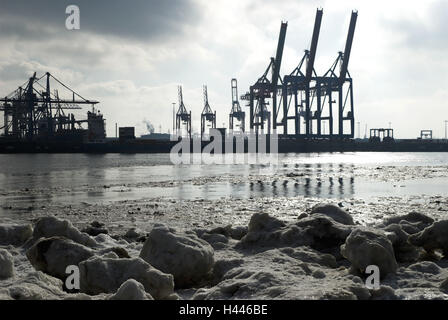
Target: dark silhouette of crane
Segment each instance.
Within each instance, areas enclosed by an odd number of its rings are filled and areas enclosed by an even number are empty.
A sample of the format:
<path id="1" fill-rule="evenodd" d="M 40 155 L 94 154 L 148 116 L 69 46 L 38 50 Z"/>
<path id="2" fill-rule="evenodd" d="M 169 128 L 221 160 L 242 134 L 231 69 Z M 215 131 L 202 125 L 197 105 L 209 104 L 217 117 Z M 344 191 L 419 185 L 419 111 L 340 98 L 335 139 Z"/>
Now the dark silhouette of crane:
<path id="1" fill-rule="evenodd" d="M 182 90 L 182 86 L 178 86 L 178 92 L 179 106 L 178 110 L 176 114 L 176 130 L 178 135 L 182 135 L 181 129 L 181 125 L 184 124 L 186 128 L 186 132 L 189 138 L 191 139 L 191 111 L 188 112 L 184 104 L 183 99 Z"/>
<path id="2" fill-rule="evenodd" d="M 80 105 L 90 104 L 93 107 L 100 102 L 86 99 L 80 95 L 56 78 L 48 72 L 38 78 L 35 72 L 27 82 L 4 98 L 0 100 L 0 109 L 4 114 L 4 136 L 19 139 L 33 140 L 37 137 L 51 137 L 63 131 L 74 130 L 76 125 L 80 125 L 89 120 L 76 120 L 73 114 L 65 114 L 65 110 L 72 110 L 81 109 Z M 51 93 L 52 81 L 56 83 L 71 94 L 72 99 L 60 99 L 58 89 Z M 45 84 L 40 83 L 45 80 Z"/>
<path id="3" fill-rule="evenodd" d="M 216 130 L 216 111 L 213 112 L 209 104 L 208 97 L 207 87 L 205 84 L 203 87 L 204 107 L 201 114 L 201 139 L 203 139 L 204 134 L 206 127 L 207 122 L 209 122 L 211 126 L 211 128 L 215 128 Z"/>
<path id="4" fill-rule="evenodd" d="M 229 118 L 229 129 L 233 131 L 234 129 L 234 120 L 238 121 L 241 132 L 245 132 L 245 113 L 241 108 L 238 97 L 238 94 L 237 79 L 233 78 L 231 81 L 232 106 L 231 113 L 230 111 Z"/>

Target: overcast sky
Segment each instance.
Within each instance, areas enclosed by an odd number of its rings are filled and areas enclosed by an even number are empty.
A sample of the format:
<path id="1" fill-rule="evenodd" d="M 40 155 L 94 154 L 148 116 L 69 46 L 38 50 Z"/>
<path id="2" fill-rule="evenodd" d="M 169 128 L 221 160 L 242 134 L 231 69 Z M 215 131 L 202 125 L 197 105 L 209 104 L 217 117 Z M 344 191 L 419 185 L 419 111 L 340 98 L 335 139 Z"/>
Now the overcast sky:
<path id="1" fill-rule="evenodd" d="M 136 126 L 136 133 L 141 134 L 146 132 L 143 120 L 150 120 L 158 130 L 161 125 L 164 132 L 172 128 L 172 102 L 177 102 L 177 84 L 183 84 L 185 106 L 193 113 L 193 131 L 200 129 L 200 114 L 203 107 L 202 84 L 208 84 L 210 106 L 217 111 L 217 126 L 227 125 L 231 102 L 230 80 L 234 77 L 238 79 L 240 95 L 246 91 L 266 69 L 270 57 L 274 56 L 281 21 L 288 21 L 288 26 L 281 75 L 290 73 L 296 66 L 310 42 L 316 8 L 322 7 L 324 11 L 315 68 L 322 75 L 330 66 L 344 46 L 351 10 L 359 10 L 349 70 L 354 80 L 355 117 L 361 124 L 361 137 L 365 127 L 388 127 L 390 121 L 397 137 L 416 137 L 422 129 L 433 129 L 436 136 L 444 136 L 444 120 L 448 120 L 448 41 L 445 34 L 448 29 L 448 1 L 354 1 L 182 0 L 159 1 L 153 0 L 74 0 L 70 1 L 60 0 L 0 0 L 0 95 L 4 96 L 26 81 L 35 71 L 39 74 L 49 71 L 85 97 L 101 101 L 99 108 L 107 120 L 107 134 L 114 137 L 116 121 L 121 126 Z M 81 12 L 81 29 L 70 31 L 65 28 L 65 7 L 70 4 L 78 5 Z"/>

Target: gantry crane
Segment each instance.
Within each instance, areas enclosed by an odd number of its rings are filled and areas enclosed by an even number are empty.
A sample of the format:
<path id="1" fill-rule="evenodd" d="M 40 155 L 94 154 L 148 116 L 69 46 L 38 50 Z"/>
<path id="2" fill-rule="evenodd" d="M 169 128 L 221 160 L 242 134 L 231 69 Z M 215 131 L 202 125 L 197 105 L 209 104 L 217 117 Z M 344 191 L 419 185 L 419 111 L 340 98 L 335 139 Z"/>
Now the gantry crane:
<path id="1" fill-rule="evenodd" d="M 213 112 L 209 104 L 208 97 L 207 87 L 205 84 L 203 87 L 204 107 L 201 114 L 201 139 L 203 138 L 206 127 L 207 122 L 209 122 L 212 128 L 216 129 L 216 111 Z"/>
<path id="2" fill-rule="evenodd" d="M 305 50 L 305 52 L 297 67 L 288 75 L 284 76 L 282 92 L 283 100 L 283 120 L 281 124 L 283 127 L 283 134 L 288 135 L 288 120 L 294 120 L 295 135 L 300 135 L 301 131 L 301 123 L 303 119 L 305 123 L 305 135 L 310 136 L 312 122 L 311 105 L 311 90 L 310 86 L 312 81 L 315 81 L 316 73 L 314 69 L 314 65 L 323 12 L 323 9 L 317 9 L 311 42 L 309 50 Z M 290 116 L 289 111 L 292 99 L 294 103 L 294 115 Z M 320 121 L 318 124 L 318 130 L 320 133 Z M 305 71 L 301 70 L 305 67 Z"/>
<path id="3" fill-rule="evenodd" d="M 352 79 L 348 70 L 348 66 L 358 12 L 354 11 L 352 13 L 344 52 L 339 52 L 337 59 L 326 73 L 322 76 L 318 76 L 314 69 L 314 64 L 320 28 L 323 11 L 318 8 L 316 16 L 310 50 L 306 51 L 298 66 L 292 73 L 284 77 L 282 90 L 283 102 L 283 116 L 284 135 L 288 134 L 287 123 L 292 119 L 295 123 L 295 136 L 307 138 L 337 137 L 342 138 L 353 138 L 355 126 L 354 117 L 354 108 L 352 84 Z M 332 106 L 337 103 L 338 131 L 335 135 L 335 119 Z M 325 120 L 329 122 L 329 134 L 323 134 L 321 130 Z M 348 134 L 344 129 L 345 121 L 350 121 L 350 130 Z M 289 111 L 292 100 L 294 104 L 294 115 L 290 116 Z M 301 127 L 302 120 L 305 127 L 303 131 Z M 339 65 L 339 75 L 335 68 Z M 305 73 L 301 70 L 306 67 Z"/>
<path id="4" fill-rule="evenodd" d="M 241 108 L 238 97 L 237 79 L 233 78 L 231 81 L 232 106 L 231 113 L 230 111 L 229 118 L 229 129 L 233 131 L 234 129 L 234 119 L 236 119 L 239 123 L 239 125 L 241 132 L 245 132 L 245 113 Z"/>
<path id="5" fill-rule="evenodd" d="M 75 130 L 75 124 L 79 125 L 89 120 L 76 120 L 73 114 L 65 115 L 64 110 L 82 109 L 78 105 L 89 104 L 93 107 L 100 102 L 86 99 L 71 89 L 48 72 L 37 79 L 36 73 L 25 83 L 6 97 L 0 100 L 0 111 L 4 111 L 4 123 L 2 128 L 4 136 L 19 139 L 33 140 L 39 137 L 51 137 L 64 131 Z M 60 99 L 57 89 L 51 94 L 51 81 L 56 81 L 62 87 L 69 91 L 72 95 L 72 99 Z M 45 86 L 39 82 L 44 79 L 46 80 Z M 39 91 L 37 87 L 41 87 Z"/>
<path id="6" fill-rule="evenodd" d="M 287 23 L 282 21 L 281 25 L 275 59 L 272 57 L 268 66 L 263 75 L 259 78 L 255 84 L 250 87 L 250 91 L 241 97 L 242 100 L 246 100 L 250 109 L 250 129 L 258 131 L 260 127 L 264 131 L 266 120 L 268 123 L 268 135 L 271 131 L 271 113 L 268 108 L 269 102 L 266 100 L 272 99 L 273 129 L 276 129 L 277 125 L 278 104 L 277 98 L 282 86 L 278 84 L 279 80 L 282 82 L 280 75 L 280 71 L 285 40 L 287 27 Z M 271 78 L 269 78 L 269 72 L 271 72 Z"/>
<path id="7" fill-rule="evenodd" d="M 188 112 L 184 104 L 183 99 L 182 90 L 182 86 L 178 86 L 178 92 L 179 106 L 178 110 L 176 114 L 176 130 L 178 135 L 182 134 L 181 130 L 181 126 L 183 123 L 186 127 L 187 134 L 190 139 L 191 139 L 191 111 Z"/>
<path id="8" fill-rule="evenodd" d="M 322 78 L 317 84 L 319 92 L 321 93 L 318 98 L 323 94 L 325 104 L 325 98 L 328 102 L 329 108 L 330 137 L 334 135 L 334 118 L 332 110 L 332 104 L 337 102 L 333 98 L 337 98 L 338 131 L 337 136 L 340 138 L 354 138 L 355 126 L 353 92 L 352 79 L 348 70 L 348 66 L 357 18 L 357 11 L 352 11 L 344 52 L 339 52 L 336 60 Z M 348 134 L 344 128 L 344 124 L 348 121 L 350 125 L 349 130 Z M 339 65 L 339 75 L 336 69 Z"/>

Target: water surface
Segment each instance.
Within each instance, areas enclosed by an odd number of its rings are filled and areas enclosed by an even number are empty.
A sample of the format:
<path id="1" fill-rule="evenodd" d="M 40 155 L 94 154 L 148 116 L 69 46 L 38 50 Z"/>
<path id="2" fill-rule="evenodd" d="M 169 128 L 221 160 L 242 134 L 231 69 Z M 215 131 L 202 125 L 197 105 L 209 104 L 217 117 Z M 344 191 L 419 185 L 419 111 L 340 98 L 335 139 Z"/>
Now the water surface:
<path id="1" fill-rule="evenodd" d="M 286 196 L 291 197 L 299 196 L 343 199 L 357 197 L 366 198 L 375 196 L 433 194 L 448 195 L 447 177 L 408 179 L 400 181 L 375 181 L 359 173 L 361 168 L 367 172 L 372 172 L 386 166 L 393 167 L 397 172 L 402 168 L 448 167 L 448 153 L 369 153 L 280 154 L 278 165 L 267 168 L 248 164 L 218 165 L 172 165 L 168 154 L 106 154 L 102 155 L 82 154 L 14 154 L 0 155 L 0 214 L 6 210 L 32 208 L 53 203 L 70 205 L 84 202 L 93 203 L 161 197 L 167 197 L 179 199 L 215 199 L 223 197 L 249 198 Z"/>

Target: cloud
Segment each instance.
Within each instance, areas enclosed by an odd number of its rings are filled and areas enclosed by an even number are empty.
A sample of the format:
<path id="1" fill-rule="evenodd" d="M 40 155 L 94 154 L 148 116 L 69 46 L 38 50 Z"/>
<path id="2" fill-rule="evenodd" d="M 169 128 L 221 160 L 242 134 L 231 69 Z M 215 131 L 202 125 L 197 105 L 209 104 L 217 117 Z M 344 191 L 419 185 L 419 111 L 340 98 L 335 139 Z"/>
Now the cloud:
<path id="1" fill-rule="evenodd" d="M 79 0 L 75 1 L 59 0 L 40 0 L 36 1 L 18 0 L 13 1 L 4 0 L 0 2 L 0 20 L 6 20 L 7 24 L 1 24 L 3 36 L 8 35 L 17 35 L 23 38 L 39 40 L 52 34 L 56 29 L 60 32 L 65 31 L 65 20 L 67 16 L 65 10 L 68 5 L 75 4 L 80 8 L 81 28 L 84 32 L 95 33 L 104 36 L 111 36 L 142 41 L 163 41 L 170 39 L 181 38 L 188 31 L 188 27 L 196 25 L 201 20 L 200 11 L 193 0 L 172 0 L 168 1 L 158 0 L 135 0 L 131 1 L 113 0 Z"/>
<path id="2" fill-rule="evenodd" d="M 431 3 L 426 8 L 411 15 L 404 16 L 399 18 L 392 18 L 390 17 L 384 20 L 385 25 L 393 31 L 398 33 L 399 36 L 396 39 L 395 44 L 401 46 L 414 50 L 423 51 L 433 50 L 436 51 L 442 51 L 448 49 L 448 43 L 446 40 L 446 31 L 448 28 L 448 2 L 439 0 Z"/>

